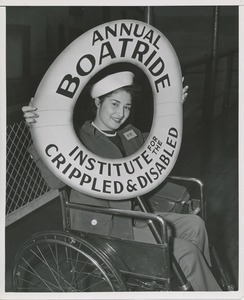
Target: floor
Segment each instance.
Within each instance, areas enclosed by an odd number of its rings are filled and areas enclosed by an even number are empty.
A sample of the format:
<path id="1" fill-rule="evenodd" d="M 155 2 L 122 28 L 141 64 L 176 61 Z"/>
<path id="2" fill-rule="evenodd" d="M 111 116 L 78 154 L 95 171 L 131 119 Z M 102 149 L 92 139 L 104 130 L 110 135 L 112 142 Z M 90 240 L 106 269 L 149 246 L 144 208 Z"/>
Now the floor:
<path id="1" fill-rule="evenodd" d="M 205 195 L 207 202 L 207 227 L 209 234 L 210 241 L 214 244 L 225 267 L 229 272 L 232 281 L 237 287 L 238 277 L 238 172 L 238 150 L 237 146 L 238 122 L 238 108 L 232 105 L 232 108 L 222 114 L 214 120 L 211 130 L 204 139 L 204 134 L 199 131 L 194 135 L 183 140 L 180 156 L 173 173 L 180 175 L 195 177 L 202 179 L 205 185 Z M 59 199 L 55 199 L 50 203 L 39 209 L 6 229 L 6 291 L 12 291 L 11 274 L 11 269 L 14 259 L 15 254 L 22 242 L 28 238 L 33 233 L 44 230 L 62 228 L 62 221 L 60 217 L 60 206 Z"/>

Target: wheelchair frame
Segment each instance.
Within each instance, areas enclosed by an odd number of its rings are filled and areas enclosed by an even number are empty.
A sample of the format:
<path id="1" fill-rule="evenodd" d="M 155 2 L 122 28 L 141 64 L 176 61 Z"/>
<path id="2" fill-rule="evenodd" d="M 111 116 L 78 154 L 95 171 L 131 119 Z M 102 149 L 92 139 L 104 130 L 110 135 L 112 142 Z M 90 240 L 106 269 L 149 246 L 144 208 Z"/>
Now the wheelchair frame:
<path id="1" fill-rule="evenodd" d="M 134 211 L 101 207 L 70 203 L 67 188 L 59 189 L 61 203 L 64 232 L 47 232 L 37 233 L 24 243 L 17 253 L 13 271 L 13 283 L 15 291 L 28 292 L 35 292 L 51 291 L 55 292 L 106 291 L 150 291 L 154 290 L 169 291 L 174 290 L 191 291 L 192 287 L 185 277 L 179 265 L 169 249 L 169 243 L 166 223 L 162 217 L 149 211 L 146 203 L 143 197 L 137 197 L 137 203 L 141 211 Z M 146 220 L 157 244 L 151 244 L 108 237 L 72 230 L 70 226 L 70 209 L 74 209 Z M 190 199 L 198 201 L 199 206 L 193 208 L 190 213 L 198 213 L 206 221 L 206 204 L 203 193 L 203 183 L 196 178 L 171 176 L 169 180 L 194 184 L 197 188 L 201 199 Z M 221 278 L 221 283 L 224 290 L 234 290 L 234 286 L 229 282 L 229 278 L 223 268 L 215 249 L 212 248 L 213 257 L 216 262 Z M 187 203 L 181 203 L 183 208 Z M 144 265 L 147 260 L 150 264 Z M 131 254 L 128 255 L 128 248 Z"/>

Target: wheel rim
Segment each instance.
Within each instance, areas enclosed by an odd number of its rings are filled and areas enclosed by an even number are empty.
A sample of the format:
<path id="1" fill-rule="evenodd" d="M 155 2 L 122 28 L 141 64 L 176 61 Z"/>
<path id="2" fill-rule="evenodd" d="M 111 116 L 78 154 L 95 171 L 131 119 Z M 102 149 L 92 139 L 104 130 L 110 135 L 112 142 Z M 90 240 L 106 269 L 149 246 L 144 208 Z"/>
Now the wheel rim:
<path id="1" fill-rule="evenodd" d="M 60 234 L 54 234 L 44 235 L 42 234 L 29 241 L 19 251 L 15 265 L 13 275 L 14 285 L 15 291 L 22 292 L 89 292 L 116 291 L 125 290 L 122 278 L 119 273 L 103 255 L 90 244 L 83 240 L 70 235 Z"/>

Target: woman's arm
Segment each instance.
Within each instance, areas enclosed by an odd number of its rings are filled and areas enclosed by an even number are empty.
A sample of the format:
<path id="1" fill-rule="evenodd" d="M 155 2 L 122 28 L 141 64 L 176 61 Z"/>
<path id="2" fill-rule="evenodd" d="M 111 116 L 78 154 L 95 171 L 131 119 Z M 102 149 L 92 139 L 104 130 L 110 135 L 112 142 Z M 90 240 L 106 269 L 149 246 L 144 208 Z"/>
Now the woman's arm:
<path id="1" fill-rule="evenodd" d="M 34 144 L 31 144 L 27 149 L 33 160 L 37 166 L 40 171 L 43 178 L 47 184 L 51 189 L 58 189 L 65 186 L 65 184 L 54 175 L 47 167 L 42 160 L 35 148 Z M 33 106 L 32 101 L 33 103 L 33 98 L 32 98 L 28 106 L 24 106 L 22 107 L 23 115 L 27 125 L 30 126 L 30 124 L 35 123 L 36 123 L 39 116 L 37 112 L 37 108 Z"/>

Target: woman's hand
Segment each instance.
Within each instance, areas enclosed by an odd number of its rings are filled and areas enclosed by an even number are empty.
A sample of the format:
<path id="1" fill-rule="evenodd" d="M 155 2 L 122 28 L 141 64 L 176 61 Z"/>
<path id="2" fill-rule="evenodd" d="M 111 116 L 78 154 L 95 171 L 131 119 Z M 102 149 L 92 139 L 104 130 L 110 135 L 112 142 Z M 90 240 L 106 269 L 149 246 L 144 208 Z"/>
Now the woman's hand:
<path id="1" fill-rule="evenodd" d="M 39 116 L 36 112 L 37 108 L 33 106 L 33 98 L 31 98 L 31 100 L 28 106 L 23 106 L 22 109 L 23 115 L 28 126 L 29 125 L 30 127 L 30 124 L 35 123 L 38 121 L 36 120 Z"/>
<path id="2" fill-rule="evenodd" d="M 185 102 L 188 95 L 188 91 L 187 93 L 189 86 L 184 86 L 182 90 L 182 100 L 181 101 L 183 105 L 184 103 Z M 184 77 L 182 77 L 182 84 L 184 81 Z"/>

